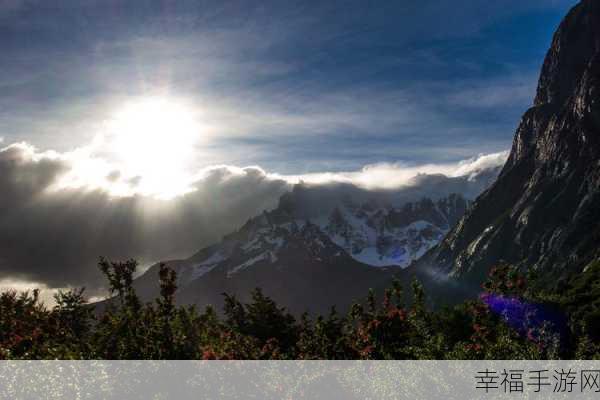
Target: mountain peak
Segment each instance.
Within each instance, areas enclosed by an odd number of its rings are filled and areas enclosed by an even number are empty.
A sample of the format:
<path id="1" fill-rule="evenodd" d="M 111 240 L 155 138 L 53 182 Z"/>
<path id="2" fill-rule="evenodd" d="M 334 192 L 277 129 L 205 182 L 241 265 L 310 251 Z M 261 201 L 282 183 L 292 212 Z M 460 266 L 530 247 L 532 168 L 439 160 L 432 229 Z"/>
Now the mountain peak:
<path id="1" fill-rule="evenodd" d="M 544 61 L 534 104 L 538 106 L 546 104 L 560 104 L 573 94 L 580 80 L 593 57 L 600 51 L 600 2 L 593 0 L 584 0 L 572 9 L 560 25 L 554 36 L 551 47 Z"/>
<path id="2" fill-rule="evenodd" d="M 547 282 L 555 282 L 562 277 L 582 269 L 599 255 L 600 231 L 600 1 L 584 0 L 569 13 L 558 29 L 542 68 L 535 105 L 525 113 L 516 132 L 509 158 L 496 182 L 475 201 L 473 206 L 441 244 L 426 256 L 415 268 L 431 268 L 479 283 L 495 263 L 505 261 L 522 267 L 544 270 Z"/>

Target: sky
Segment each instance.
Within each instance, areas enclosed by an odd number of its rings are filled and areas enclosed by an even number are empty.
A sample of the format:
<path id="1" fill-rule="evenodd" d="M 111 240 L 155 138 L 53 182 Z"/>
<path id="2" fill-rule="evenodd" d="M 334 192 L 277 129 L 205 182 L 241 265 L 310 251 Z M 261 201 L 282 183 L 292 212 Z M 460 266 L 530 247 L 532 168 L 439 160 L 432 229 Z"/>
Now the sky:
<path id="1" fill-rule="evenodd" d="M 159 1 L 69 0 L 57 2 L 17 0 L 1 0 L 0 5 L 0 135 L 6 144 L 24 140 L 43 150 L 67 151 L 89 143 L 126 104 L 152 97 L 163 97 L 189 104 L 200 121 L 195 162 L 200 167 L 214 164 L 255 165 L 281 173 L 300 173 L 357 169 L 369 163 L 402 161 L 414 163 L 452 161 L 507 149 L 521 114 L 531 104 L 540 67 L 557 23 L 575 2 L 571 0 L 505 0 L 498 2 L 429 0 L 390 2 L 346 1 Z"/>
<path id="2" fill-rule="evenodd" d="M 327 1 L 151 1 L 82 0 L 72 1 L 0 0 L 0 191 L 0 244 L 0 286 L 34 283 L 54 288 L 69 285 L 97 286 L 97 276 L 87 265 L 100 253 L 118 257 L 146 255 L 148 261 L 196 250 L 251 216 L 276 204 L 278 197 L 296 181 L 352 183 L 367 189 L 394 189 L 419 173 L 459 176 L 475 165 L 502 165 L 522 113 L 532 104 L 539 71 L 557 25 L 575 0 L 484 0 Z M 177 238 L 178 243 L 164 244 L 168 237 Z"/>

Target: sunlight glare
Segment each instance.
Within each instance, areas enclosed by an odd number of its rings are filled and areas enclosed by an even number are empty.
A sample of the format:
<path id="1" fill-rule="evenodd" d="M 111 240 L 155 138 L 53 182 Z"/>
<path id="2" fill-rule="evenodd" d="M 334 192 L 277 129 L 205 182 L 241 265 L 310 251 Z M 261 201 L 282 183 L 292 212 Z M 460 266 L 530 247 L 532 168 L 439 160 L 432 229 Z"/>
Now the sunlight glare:
<path id="1" fill-rule="evenodd" d="M 126 105 L 110 122 L 108 127 L 109 139 L 109 147 L 127 175 L 140 177 L 140 188 L 142 192 L 158 195 L 162 197 L 170 197 L 180 194 L 186 190 L 188 175 L 186 169 L 193 153 L 193 148 L 198 138 L 198 125 L 191 110 L 182 105 L 164 98 L 150 98 Z"/>

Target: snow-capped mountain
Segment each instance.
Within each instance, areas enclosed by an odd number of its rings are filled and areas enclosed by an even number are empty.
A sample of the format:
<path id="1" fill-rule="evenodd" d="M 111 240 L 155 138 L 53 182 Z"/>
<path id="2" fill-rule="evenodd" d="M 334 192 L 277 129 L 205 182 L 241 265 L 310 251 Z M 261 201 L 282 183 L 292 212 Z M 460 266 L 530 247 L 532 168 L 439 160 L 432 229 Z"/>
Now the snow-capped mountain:
<path id="1" fill-rule="evenodd" d="M 329 212 L 312 219 L 300 217 L 289 204 L 290 199 L 284 196 L 278 208 L 251 219 L 236 232 L 226 236 L 219 244 L 205 248 L 192 257 L 187 265 L 178 271 L 181 286 L 193 281 L 219 266 L 230 277 L 259 263 L 278 266 L 282 251 L 288 251 L 290 246 L 301 246 L 318 261 L 326 258 L 348 256 L 361 263 L 375 267 L 405 267 L 439 242 L 467 209 L 468 203 L 462 196 L 454 194 L 435 202 L 427 197 L 418 202 L 405 203 L 402 207 L 382 206 L 373 201 L 359 205 L 347 200 L 336 206 Z"/>
<path id="2" fill-rule="evenodd" d="M 344 205 L 335 208 L 328 217 L 319 219 L 318 224 L 331 240 L 342 248 L 356 260 L 372 266 L 396 266 L 405 267 L 438 243 L 466 210 L 468 203 L 462 196 L 455 194 L 435 202 L 427 197 L 418 202 L 408 203 L 401 208 L 387 207 L 380 207 L 372 203 L 366 203 L 360 206 Z"/>
<path id="3" fill-rule="evenodd" d="M 408 284 L 412 278 L 402 272 L 406 267 L 438 243 L 466 212 L 470 202 L 461 195 L 435 192 L 436 180 L 434 176 L 418 177 L 427 183 L 419 186 L 410 186 L 399 191 L 369 191 L 352 185 L 324 186 L 297 183 L 292 190 L 281 197 L 277 207 L 250 219 L 236 231 L 223 237 L 220 242 L 204 248 L 188 259 L 167 262 L 177 272 L 179 289 L 177 299 L 182 304 L 213 305 L 220 309 L 223 292 L 235 294 L 242 300 L 247 300 L 252 289 L 258 287 L 293 312 L 311 311 L 325 314 L 333 304 L 344 310 L 354 301 L 365 296 L 369 288 L 385 288 L 395 274 Z M 157 264 L 139 277 L 134 284 L 142 298 L 149 300 L 155 297 L 157 292 Z M 456 185 L 482 184 L 465 178 L 454 178 Z M 485 179 L 494 172 L 486 171 Z"/>
<path id="4" fill-rule="evenodd" d="M 177 299 L 182 304 L 214 305 L 217 310 L 221 309 L 223 292 L 235 294 L 242 300 L 247 300 L 252 289 L 259 287 L 293 312 L 300 313 L 305 311 L 326 313 L 331 305 L 347 308 L 353 299 L 364 297 L 366 288 L 382 286 L 389 282 L 397 268 L 375 268 L 357 261 L 338 245 L 317 225 L 309 221 L 276 221 L 283 216 L 273 212 L 266 212 L 247 222 L 240 230 L 227 236 L 218 244 L 205 248 L 187 260 L 168 262 L 177 271 L 179 289 Z M 156 296 L 158 266 L 154 266 L 135 281 L 136 289 L 143 299 L 150 299 Z"/>

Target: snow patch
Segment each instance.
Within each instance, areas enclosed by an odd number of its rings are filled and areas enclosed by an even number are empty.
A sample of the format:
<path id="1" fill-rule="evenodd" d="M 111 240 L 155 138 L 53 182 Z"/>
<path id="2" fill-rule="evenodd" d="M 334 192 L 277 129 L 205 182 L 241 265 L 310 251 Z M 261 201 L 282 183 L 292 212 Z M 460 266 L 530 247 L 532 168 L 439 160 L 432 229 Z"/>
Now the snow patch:
<path id="1" fill-rule="evenodd" d="M 227 277 L 231 277 L 234 274 L 255 264 L 259 262 L 267 260 L 271 263 L 275 263 L 278 259 L 274 253 L 270 251 L 266 251 L 248 260 L 247 261 L 232 268 L 227 272 Z"/>
<path id="2" fill-rule="evenodd" d="M 218 250 L 204 261 L 191 267 L 191 273 L 190 280 L 194 280 L 211 271 L 215 266 L 224 261 L 228 258 L 223 255 L 220 250 Z"/>

